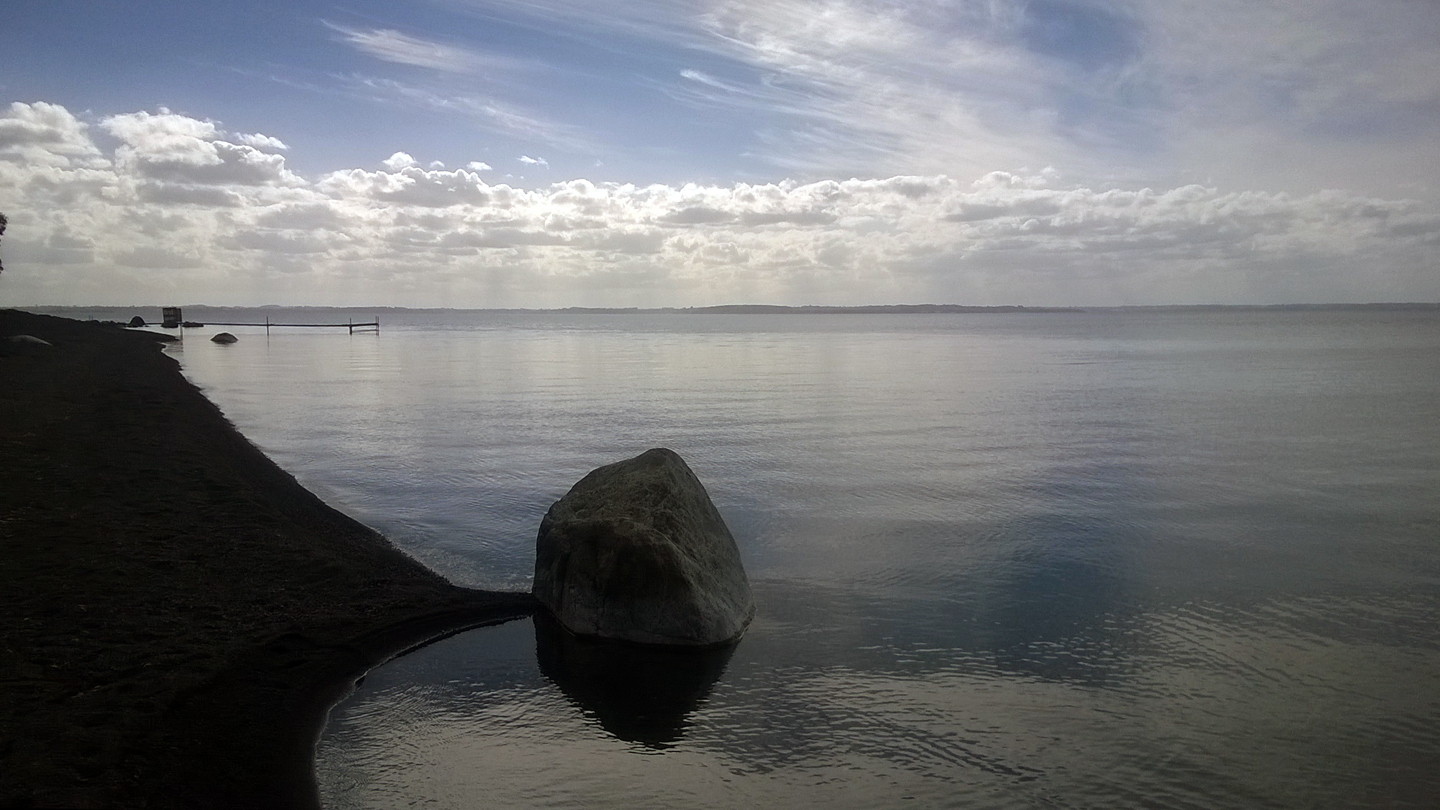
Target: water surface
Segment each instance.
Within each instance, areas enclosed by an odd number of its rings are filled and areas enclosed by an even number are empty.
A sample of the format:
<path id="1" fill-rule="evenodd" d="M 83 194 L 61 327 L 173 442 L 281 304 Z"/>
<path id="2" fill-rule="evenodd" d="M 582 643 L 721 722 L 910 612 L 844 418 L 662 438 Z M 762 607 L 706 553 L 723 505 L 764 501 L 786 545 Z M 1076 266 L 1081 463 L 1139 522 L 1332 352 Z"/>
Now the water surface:
<path id="1" fill-rule="evenodd" d="M 319 749 L 318 770 L 326 807 L 964 806 L 969 807 L 1433 807 L 1440 791 L 1440 391 L 1440 314 L 1432 311 L 1219 311 L 910 316 L 573 315 L 524 313 L 386 313 L 380 336 L 235 328 L 240 343 L 216 347 L 192 331 L 175 355 L 242 431 L 306 485 L 461 585 L 527 589 L 539 516 L 588 469 L 661 445 L 679 451 L 702 478 L 736 536 L 757 594 L 757 620 L 724 660 L 634 663 L 563 647 L 528 620 L 458 635 L 380 667 L 334 712 Z M 629 689 L 625 671 L 667 674 Z"/>

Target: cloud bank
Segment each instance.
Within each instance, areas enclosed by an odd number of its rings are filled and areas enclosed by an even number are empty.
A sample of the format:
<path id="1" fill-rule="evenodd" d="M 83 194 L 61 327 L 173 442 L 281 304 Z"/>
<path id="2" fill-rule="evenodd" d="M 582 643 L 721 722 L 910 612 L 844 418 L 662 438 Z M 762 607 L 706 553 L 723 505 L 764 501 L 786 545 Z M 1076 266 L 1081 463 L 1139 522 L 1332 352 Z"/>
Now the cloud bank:
<path id="1" fill-rule="evenodd" d="M 936 175 L 730 185 L 633 185 L 577 179 L 529 189 L 485 181 L 478 161 L 463 169 L 426 168 L 404 151 L 368 166 L 303 178 L 287 168 L 284 141 L 269 135 L 229 133 L 218 123 L 161 110 L 110 116 L 89 125 L 60 105 L 15 103 L 0 115 L 0 209 L 10 217 L 0 295 L 7 304 L 263 303 L 490 307 L 609 306 L 683 306 L 727 303 L 834 304 L 922 302 L 1052 305 L 1440 300 L 1440 212 L 1427 203 L 1330 191 L 1297 195 L 1187 185 L 1170 188 L 1097 188 L 1068 184 L 1057 172 L 993 172 L 966 179 Z M 102 148 L 97 131 L 114 143 Z"/>

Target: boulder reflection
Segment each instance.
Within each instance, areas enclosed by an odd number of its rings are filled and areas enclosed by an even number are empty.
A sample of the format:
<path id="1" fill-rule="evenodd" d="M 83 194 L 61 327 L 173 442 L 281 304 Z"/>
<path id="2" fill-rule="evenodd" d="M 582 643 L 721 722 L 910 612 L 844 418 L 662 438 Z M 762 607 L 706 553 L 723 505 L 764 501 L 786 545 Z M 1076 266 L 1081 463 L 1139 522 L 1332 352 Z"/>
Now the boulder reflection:
<path id="1" fill-rule="evenodd" d="M 697 650 L 642 645 L 578 637 L 568 632 L 543 609 L 534 616 L 537 657 L 540 671 L 585 712 L 592 714 L 606 731 L 620 739 L 656 748 L 670 747 L 683 737 L 688 717 L 707 696 L 724 671 L 737 643 Z"/>

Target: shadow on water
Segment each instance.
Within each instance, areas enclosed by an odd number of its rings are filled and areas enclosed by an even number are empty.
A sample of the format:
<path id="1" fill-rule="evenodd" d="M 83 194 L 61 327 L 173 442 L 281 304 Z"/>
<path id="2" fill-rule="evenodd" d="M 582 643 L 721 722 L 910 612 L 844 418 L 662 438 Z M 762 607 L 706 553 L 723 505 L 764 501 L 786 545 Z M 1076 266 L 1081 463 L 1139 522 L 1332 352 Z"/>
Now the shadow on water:
<path id="1" fill-rule="evenodd" d="M 622 740 L 660 749 L 669 747 L 683 738 L 689 715 L 701 705 L 723 673 L 738 643 L 698 650 L 649 646 L 577 637 L 569 632 L 542 610 L 534 616 L 537 659 L 541 673 L 587 714 L 592 715 L 607 732 Z"/>

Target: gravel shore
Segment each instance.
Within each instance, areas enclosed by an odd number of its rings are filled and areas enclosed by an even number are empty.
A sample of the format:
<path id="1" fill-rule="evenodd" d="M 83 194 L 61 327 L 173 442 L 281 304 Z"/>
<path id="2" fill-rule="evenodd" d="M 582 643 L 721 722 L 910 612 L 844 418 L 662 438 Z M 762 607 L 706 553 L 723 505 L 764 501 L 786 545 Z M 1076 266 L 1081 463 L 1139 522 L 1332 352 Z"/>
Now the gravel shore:
<path id="1" fill-rule="evenodd" d="M 393 548 L 380 535 L 322 503 L 245 439 L 160 350 L 165 335 L 0 309 L 0 806 L 315 808 L 312 750 L 326 710 L 366 669 L 413 645 L 458 629 L 526 615 L 534 608 L 531 596 L 460 589 Z M 53 345 L 9 341 L 16 334 L 32 335 Z"/>

